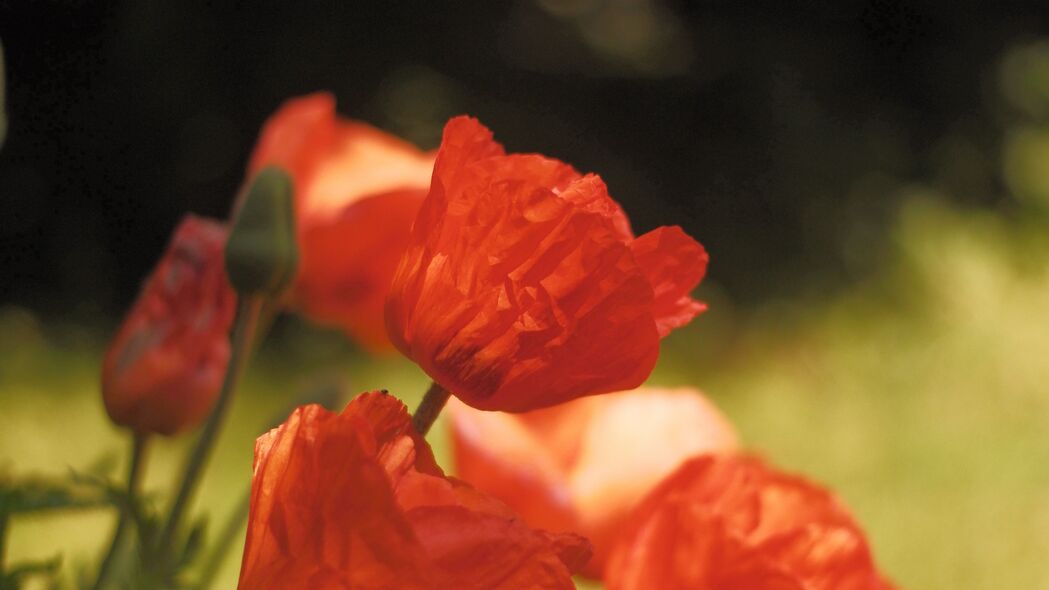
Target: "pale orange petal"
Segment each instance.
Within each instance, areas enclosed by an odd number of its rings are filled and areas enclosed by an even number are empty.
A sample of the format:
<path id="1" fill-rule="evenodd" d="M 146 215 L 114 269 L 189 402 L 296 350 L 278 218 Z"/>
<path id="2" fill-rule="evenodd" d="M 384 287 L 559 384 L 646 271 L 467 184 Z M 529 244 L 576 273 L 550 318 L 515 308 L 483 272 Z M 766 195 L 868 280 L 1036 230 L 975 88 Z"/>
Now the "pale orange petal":
<path id="1" fill-rule="evenodd" d="M 596 555 L 585 571 L 595 577 L 599 575 L 605 558 L 630 510 L 667 475 L 697 453 L 731 452 L 738 446 L 734 429 L 719 411 L 696 391 L 689 389 L 642 389 L 580 399 L 546 409 L 520 414 L 478 411 L 456 401 L 449 402 L 457 474 L 480 489 L 504 501 L 532 525 L 559 531 L 576 531 L 593 541 Z"/>

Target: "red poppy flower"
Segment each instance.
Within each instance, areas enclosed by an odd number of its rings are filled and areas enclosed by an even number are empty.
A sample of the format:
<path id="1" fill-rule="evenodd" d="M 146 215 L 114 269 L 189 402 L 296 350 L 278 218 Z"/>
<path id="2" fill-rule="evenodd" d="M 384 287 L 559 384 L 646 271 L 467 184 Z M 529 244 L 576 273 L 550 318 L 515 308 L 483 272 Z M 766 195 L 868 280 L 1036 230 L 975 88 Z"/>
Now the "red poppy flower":
<path id="1" fill-rule="evenodd" d="M 225 277 L 223 258 L 227 229 L 219 223 L 190 215 L 185 217 L 175 231 L 167 250 L 146 282 L 105 355 L 102 374 L 102 389 L 105 406 L 111 419 L 140 433 L 174 434 L 197 425 L 209 411 L 221 386 L 230 355 L 229 333 L 235 310 L 235 296 Z"/>
<path id="2" fill-rule="evenodd" d="M 384 589 L 518 589 L 573 588 L 570 573 L 589 558 L 589 544 L 579 537 L 530 529 L 503 505 L 459 481 L 443 475 L 425 441 L 414 431 L 404 405 L 385 393 L 369 393 L 355 398 L 340 415 L 313 405 L 297 409 L 285 423 L 257 440 L 248 530 L 239 588 Z"/>
<path id="3" fill-rule="evenodd" d="M 278 165 L 293 177 L 300 264 L 292 295 L 292 304 L 317 322 L 340 327 L 358 341 L 374 350 L 391 350 L 383 319 L 383 305 L 393 273 L 407 245 L 409 230 L 428 187 L 435 157 L 364 123 L 336 118 L 334 97 L 324 92 L 290 100 L 265 123 L 249 166 L 249 178 L 268 165 Z"/>
<path id="4" fill-rule="evenodd" d="M 888 590 L 893 587 L 878 574 L 863 532 L 844 507 L 830 492 L 801 478 L 780 473 L 755 458 L 742 456 L 705 456 L 687 462 L 650 494 L 635 511 L 614 548 L 604 575 L 609 590 L 651 589 L 714 590 L 737 588 L 752 590 Z"/>
<path id="5" fill-rule="evenodd" d="M 705 272 L 707 256 L 702 247 L 676 227 L 662 227 L 634 239 L 623 211 L 609 196 L 602 180 L 594 175 L 582 175 L 560 161 L 533 154 L 507 155 L 485 127 L 472 118 L 458 117 L 448 123 L 438 152 L 431 188 L 414 224 L 410 244 L 395 276 L 385 310 L 390 339 L 440 385 L 473 407 L 490 410 L 523 411 L 549 406 L 585 395 L 635 388 L 649 375 L 658 355 L 659 340 L 673 328 L 685 324 L 705 307 L 688 296 Z"/>
<path id="6" fill-rule="evenodd" d="M 595 555 L 584 571 L 587 575 L 598 577 L 617 534 L 630 510 L 661 480 L 689 458 L 700 453 L 734 451 L 737 438 L 731 425 L 709 401 L 692 389 L 643 389 L 579 399 L 546 409 L 520 414 L 478 411 L 456 401 L 449 405 L 456 473 L 478 489 L 499 498 L 523 517 L 530 525 L 551 530 L 580 532 L 594 543 Z"/>

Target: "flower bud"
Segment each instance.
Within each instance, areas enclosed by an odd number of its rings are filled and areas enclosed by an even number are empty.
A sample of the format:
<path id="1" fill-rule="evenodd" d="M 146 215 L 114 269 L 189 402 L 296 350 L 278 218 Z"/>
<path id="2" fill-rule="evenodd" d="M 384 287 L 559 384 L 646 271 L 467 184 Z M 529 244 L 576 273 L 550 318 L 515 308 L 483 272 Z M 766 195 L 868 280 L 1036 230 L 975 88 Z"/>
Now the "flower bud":
<path id="1" fill-rule="evenodd" d="M 295 276 L 298 260 L 293 207 L 293 188 L 290 176 L 280 168 L 273 166 L 263 169 L 254 177 L 240 203 L 240 208 L 235 214 L 225 250 L 226 270 L 233 288 L 241 295 L 261 295 L 277 297 L 288 287 Z"/>
<path id="2" fill-rule="evenodd" d="M 187 215 L 176 229 L 167 250 L 148 279 L 107 351 L 103 362 L 102 391 L 106 410 L 113 421 L 141 433 L 173 434 L 196 426 L 209 412 L 220 389 L 230 357 L 229 331 L 233 320 L 236 298 L 225 277 L 222 255 L 227 229 L 218 222 Z"/>
<path id="3" fill-rule="evenodd" d="M 384 303 L 396 267 L 408 244 L 411 226 L 430 185 L 435 155 L 367 124 L 338 116 L 333 95 L 320 92 L 289 100 L 264 124 L 248 167 L 248 179 L 268 166 L 279 166 L 292 177 L 299 256 L 298 272 L 286 300 L 289 308 L 322 325 L 340 328 L 352 339 L 372 352 L 392 352 L 394 348 L 385 331 Z"/>

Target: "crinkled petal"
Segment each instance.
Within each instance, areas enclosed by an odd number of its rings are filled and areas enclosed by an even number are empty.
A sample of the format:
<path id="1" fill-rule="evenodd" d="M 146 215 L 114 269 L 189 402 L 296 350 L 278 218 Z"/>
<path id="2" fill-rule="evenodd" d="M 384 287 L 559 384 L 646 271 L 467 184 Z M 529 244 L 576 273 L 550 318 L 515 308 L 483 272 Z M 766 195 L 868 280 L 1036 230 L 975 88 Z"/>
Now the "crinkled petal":
<path id="1" fill-rule="evenodd" d="M 338 416 L 314 405 L 300 408 L 281 426 L 257 440 L 250 515 L 239 588 L 405 588 L 409 589 L 526 587 L 541 589 L 571 588 L 571 569 L 589 556 L 589 545 L 580 538 L 532 530 L 503 504 L 442 473 L 425 441 L 413 430 L 405 406 L 384 392 L 360 395 Z M 527 586 L 498 585 L 519 580 Z"/>
<path id="2" fill-rule="evenodd" d="M 415 232 L 426 240 L 424 244 L 414 239 L 406 259 L 419 263 L 418 285 L 399 285 L 395 277 L 393 292 L 418 289 L 416 298 L 393 308 L 392 332 L 403 332 L 411 343 L 405 352 L 442 385 L 476 408 L 521 411 L 547 406 L 581 395 L 636 387 L 649 375 L 658 354 L 658 336 L 650 314 L 651 288 L 605 217 L 576 209 L 563 200 L 551 197 L 547 189 L 520 182 L 506 182 L 458 195 L 441 217 L 441 227 L 424 228 L 418 218 Z"/>
<path id="3" fill-rule="evenodd" d="M 658 355 L 660 334 L 696 311 L 686 293 L 700 277 L 685 275 L 676 283 L 660 273 L 689 269 L 682 263 L 656 260 L 667 251 L 649 238 L 636 247 L 625 215 L 596 175 L 581 176 L 570 165 L 536 154 L 507 155 L 488 130 L 474 119 L 460 117 L 448 122 L 438 154 L 429 193 L 414 224 L 411 241 L 395 275 L 386 307 L 386 325 L 392 342 L 440 384 L 465 402 L 480 409 L 521 412 L 545 407 L 579 397 L 636 387 L 649 375 Z M 670 303 L 656 305 L 653 287 L 679 289 Z M 686 255 L 682 240 L 677 240 L 672 255 Z M 652 273 L 639 260 L 660 265 Z"/>
<path id="4" fill-rule="evenodd" d="M 611 223 L 616 233 L 625 244 L 635 239 L 629 220 L 621 206 L 611 198 L 605 184 L 597 175 L 587 174 L 585 182 L 577 184 L 569 190 L 559 190 L 559 196 L 563 199 L 568 201 L 574 206 L 585 211 L 598 214 L 608 219 Z"/>
<path id="5" fill-rule="evenodd" d="M 428 573 L 419 564 L 426 564 L 409 523 L 397 505 L 384 469 L 375 458 L 379 442 L 375 433 L 388 434 L 397 427 L 389 422 L 394 415 L 380 406 L 376 412 L 346 412 L 339 416 L 314 405 L 297 409 L 286 423 L 257 440 L 249 524 L 239 589 L 284 588 L 386 588 L 391 587 L 424 588 Z M 371 423 L 360 414 L 370 414 Z"/>
<path id="6" fill-rule="evenodd" d="M 633 514 L 613 550 L 604 575 L 609 590 L 626 590 L 646 588 L 693 588 L 699 590 L 741 587 L 765 590 L 887 590 L 891 588 L 876 571 L 865 536 L 849 514 L 829 491 L 796 477 L 776 472 L 755 458 L 739 456 L 705 457 L 686 463 L 649 494 Z"/>
<path id="7" fill-rule="evenodd" d="M 704 277 L 709 257 L 704 248 L 677 226 L 664 226 L 642 235 L 631 243 L 631 249 L 639 266 L 646 274 L 654 292 L 653 313 L 661 337 L 665 337 L 671 331 L 688 323 L 697 315 L 706 310 L 706 304 L 691 298 L 690 293 Z"/>
<path id="8" fill-rule="evenodd" d="M 570 590 L 574 588 L 565 560 L 577 565 L 590 555 L 584 548 L 580 554 L 578 548 L 586 546 L 586 542 L 575 536 L 540 534 L 516 520 L 493 515 L 472 513 L 468 509 L 456 506 L 418 507 L 408 513 L 420 541 L 441 573 L 435 588 L 453 588 L 467 590 L 511 590 L 542 588 Z"/>

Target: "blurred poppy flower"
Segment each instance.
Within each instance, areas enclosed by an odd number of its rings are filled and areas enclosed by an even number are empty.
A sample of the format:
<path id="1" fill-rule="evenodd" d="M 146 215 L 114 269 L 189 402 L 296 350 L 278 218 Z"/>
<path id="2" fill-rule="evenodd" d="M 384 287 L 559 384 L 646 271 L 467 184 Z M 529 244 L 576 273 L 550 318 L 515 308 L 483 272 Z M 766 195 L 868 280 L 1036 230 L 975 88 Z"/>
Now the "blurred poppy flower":
<path id="1" fill-rule="evenodd" d="M 429 193 L 414 224 L 410 244 L 393 280 L 385 312 L 390 338 L 400 350 L 421 366 L 440 386 L 473 407 L 489 410 L 526 411 L 556 404 L 581 396 L 635 388 L 650 374 L 658 355 L 660 338 L 704 309 L 704 305 L 688 297 L 705 273 L 707 256 L 702 247 L 677 227 L 662 227 L 634 239 L 625 215 L 597 175 L 582 175 L 558 160 L 532 154 L 507 155 L 488 130 L 474 119 L 459 116 L 446 124 Z"/>
<path id="2" fill-rule="evenodd" d="M 407 245 L 410 227 L 429 186 L 434 157 L 406 142 L 363 123 L 336 117 L 334 97 L 327 93 L 318 93 L 287 101 L 264 125 L 248 168 L 249 180 L 267 166 L 277 165 L 289 173 L 293 181 L 300 265 L 292 293 L 292 304 L 318 323 L 336 326 L 372 350 L 391 350 L 383 319 L 383 305 L 393 273 Z"/>
<path id="3" fill-rule="evenodd" d="M 404 405 L 390 395 L 376 392 L 358 396 L 338 415 L 316 406 L 299 407 L 283 425 L 257 439 L 250 514 L 239 588 L 243 589 L 272 588 L 476 589 L 573 588 L 569 574 L 589 558 L 589 544 L 579 537 L 530 529 L 501 504 L 457 480 L 444 476 L 425 441 L 413 429 Z"/>
<path id="4" fill-rule="evenodd" d="M 208 413 L 220 389 L 230 356 L 229 332 L 235 312 L 235 296 L 227 281 L 223 264 L 223 250 L 227 234 L 227 228 L 218 222 L 190 215 L 185 217 L 175 231 L 166 251 L 147 280 L 105 355 L 102 373 L 102 390 L 105 407 L 112 420 L 137 432 L 170 435 L 196 426 Z"/>
<path id="5" fill-rule="evenodd" d="M 546 409 L 520 414 L 480 411 L 453 401 L 449 407 L 453 437 L 453 448 L 457 475 L 480 490 L 497 497 L 521 515 L 530 525 L 551 530 L 580 532 L 594 543 L 595 555 L 584 571 L 593 578 L 599 576 L 608 552 L 629 511 L 664 478 L 692 456 L 703 453 L 733 451 L 738 443 L 732 426 L 712 404 L 696 390 L 650 388 L 579 399 Z"/>
<path id="6" fill-rule="evenodd" d="M 827 490 L 802 479 L 776 471 L 755 457 L 728 455 L 695 458 L 679 468 L 645 499 L 631 517 L 612 552 L 604 575 L 609 590 L 652 589 L 719 590 L 725 588 L 745 588 L 749 590 L 889 590 L 893 587 L 878 574 L 863 532 L 841 503 Z"/>

